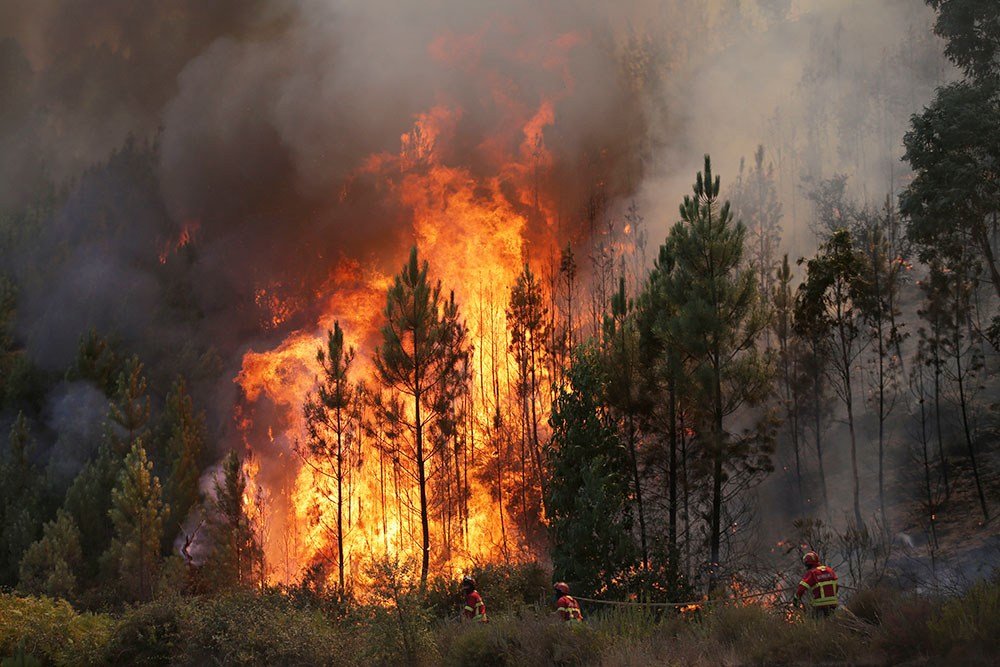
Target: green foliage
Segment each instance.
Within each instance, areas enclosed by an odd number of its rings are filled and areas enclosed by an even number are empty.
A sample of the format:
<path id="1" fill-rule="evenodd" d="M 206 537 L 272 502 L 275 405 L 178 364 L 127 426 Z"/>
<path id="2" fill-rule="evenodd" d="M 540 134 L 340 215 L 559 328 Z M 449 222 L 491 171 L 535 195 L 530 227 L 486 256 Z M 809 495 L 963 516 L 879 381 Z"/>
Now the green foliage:
<path id="1" fill-rule="evenodd" d="M 372 583 L 370 598 L 371 606 L 364 610 L 367 617 L 364 626 L 365 661 L 369 664 L 395 664 L 400 662 L 407 664 L 433 663 L 438 651 L 430 629 L 431 614 L 425 603 L 426 582 L 417 575 L 417 564 L 411 560 L 401 560 L 397 557 L 373 561 L 367 573 Z"/>
<path id="2" fill-rule="evenodd" d="M 113 453 L 116 457 L 124 458 L 139 439 L 148 436 L 147 426 L 150 415 L 150 400 L 147 394 L 147 382 L 143 372 L 143 366 L 137 357 L 133 356 L 126 361 L 117 381 L 115 397 L 110 407 L 108 439 Z"/>
<path id="3" fill-rule="evenodd" d="M 189 624 L 189 605 L 176 598 L 166 598 L 127 610 L 115 627 L 104 652 L 109 664 L 146 665 L 168 665 L 187 649 L 184 632 Z"/>
<path id="4" fill-rule="evenodd" d="M 235 665 L 345 665 L 356 661 L 351 647 L 319 612 L 307 609 L 295 609 L 279 596 L 262 596 L 246 593 L 235 593 L 186 605 L 184 630 L 176 645 L 182 649 L 173 659 L 171 664 L 190 665 L 218 664 Z"/>
<path id="5" fill-rule="evenodd" d="M 83 562 L 80 532 L 72 517 L 66 510 L 60 509 L 55 519 L 45 524 L 42 538 L 31 545 L 26 551 L 21 561 L 19 574 L 20 578 L 18 588 L 25 592 L 74 599 L 78 589 L 78 580 Z"/>
<path id="6" fill-rule="evenodd" d="M 50 664 L 71 666 L 104 664 L 102 653 L 115 623 L 108 616 L 89 614 L 78 614 L 67 601 L 48 598 L 20 597 L 0 593 L 0 655 L 14 655 L 19 649 Z"/>
<path id="7" fill-rule="evenodd" d="M 120 463 L 114 459 L 109 444 L 106 442 L 101 444 L 96 458 L 87 463 L 74 480 L 67 492 L 64 503 L 64 508 L 71 518 L 79 531 L 84 563 L 83 577 L 87 580 L 94 580 L 98 574 L 100 557 L 106 550 L 112 538 L 112 525 L 107 515 L 111 505 L 111 493 L 119 473 Z"/>
<path id="8" fill-rule="evenodd" d="M 488 563 L 475 566 L 464 573 L 473 577 L 477 583 L 477 588 L 486 602 L 488 615 L 515 611 L 529 605 L 547 601 L 551 595 L 551 576 L 536 562 L 520 564 Z M 429 579 L 425 596 L 426 606 L 439 618 L 455 618 L 464 602 L 459 580 L 443 577 Z"/>
<path id="9" fill-rule="evenodd" d="M 217 477 L 214 483 L 214 497 L 210 500 L 207 526 L 209 540 L 212 546 L 204 571 L 215 587 L 222 589 L 238 586 L 255 586 L 258 582 L 262 548 L 243 507 L 244 498 L 247 492 L 247 477 L 243 470 L 241 457 L 234 451 L 230 451 L 222 462 L 221 478 Z"/>
<path id="10" fill-rule="evenodd" d="M 204 413 L 196 412 L 184 379 L 179 377 L 175 382 L 167 400 L 163 420 L 163 430 L 165 434 L 165 453 L 166 467 L 169 471 L 164 488 L 164 497 L 171 510 L 164 523 L 163 540 L 166 552 L 180 531 L 181 525 L 191 510 L 201 502 L 199 483 L 207 438 Z"/>
<path id="11" fill-rule="evenodd" d="M 113 342 L 99 335 L 96 330 L 90 329 L 87 334 L 81 336 L 76 357 L 67 373 L 67 379 L 72 381 L 79 380 L 86 380 L 92 382 L 109 397 L 115 394 L 118 378 L 122 370 L 123 361 L 116 352 Z"/>
<path id="12" fill-rule="evenodd" d="M 434 449 L 426 443 L 426 427 L 443 416 L 453 402 L 439 400 L 444 396 L 454 395 L 464 377 L 462 368 L 469 355 L 466 326 L 461 320 L 454 294 L 447 300 L 442 300 L 440 282 L 433 285 L 428 281 L 428 262 L 419 262 L 417 248 L 413 246 L 408 260 L 389 288 L 384 312 L 386 323 L 381 329 L 382 341 L 375 353 L 374 364 L 379 377 L 385 386 L 412 399 L 413 421 L 407 422 L 412 433 L 411 449 L 400 451 L 412 466 L 419 495 L 418 509 L 421 523 L 421 582 L 426 585 L 429 569 L 430 543 L 427 490 L 427 464 Z M 388 414 L 392 411 L 379 403 L 378 407 Z"/>
<path id="13" fill-rule="evenodd" d="M 7 443 L 6 451 L 0 455 L 0 584 L 12 585 L 17 581 L 19 563 L 24 552 L 39 536 L 42 522 L 42 499 L 43 483 L 41 475 L 32 461 L 34 447 L 26 417 L 21 412 L 12 426 Z"/>
<path id="14" fill-rule="evenodd" d="M 963 596 L 946 601 L 936 616 L 928 625 L 932 644 L 937 655 L 944 655 L 957 646 L 965 644 L 966 650 L 973 649 L 982 651 L 984 655 L 997 655 L 1000 651 L 1000 578 L 994 576 L 991 580 L 983 581 L 973 585 Z"/>
<path id="15" fill-rule="evenodd" d="M 583 346 L 574 351 L 572 363 L 568 371 L 569 386 L 557 398 L 551 420 L 553 432 L 548 454 L 550 480 L 546 502 L 553 542 L 552 557 L 556 577 L 580 584 L 580 591 L 595 592 L 608 585 L 617 573 L 630 568 L 635 563 L 636 549 L 631 534 L 632 518 L 629 500 L 628 454 L 600 401 L 605 392 L 606 381 L 600 357 L 594 349 Z"/>
<path id="16" fill-rule="evenodd" d="M 729 202 L 719 202 L 721 179 L 712 175 L 710 156 L 705 156 L 704 171 L 697 174 L 692 196 L 686 196 L 680 207 L 681 221 L 673 227 L 660 257 L 669 256 L 671 269 L 662 282 L 667 300 L 676 305 L 676 316 L 666 321 L 662 337 L 688 359 L 686 371 L 690 378 L 690 400 L 702 434 L 701 440 L 711 481 L 708 539 L 711 563 L 720 563 L 722 520 L 725 482 L 747 485 L 761 473 L 770 470 L 770 443 L 763 433 L 735 439 L 727 430 L 726 418 L 744 406 L 759 403 L 768 393 L 771 376 L 770 358 L 757 350 L 757 341 L 767 326 L 767 313 L 760 305 L 761 296 L 753 271 L 743 264 L 746 230 L 742 222 L 734 221 Z"/>
<path id="17" fill-rule="evenodd" d="M 169 506 L 163 506 L 161 488 L 158 478 L 152 475 L 152 466 L 140 441 L 136 441 L 125 459 L 117 484 L 112 492 L 112 505 L 109 513 L 115 533 L 110 546 L 104 557 L 105 562 L 111 569 L 113 579 L 127 600 L 144 600 L 149 598 L 153 592 L 160 564 L 160 549 L 164 517 L 169 516 Z"/>
<path id="18" fill-rule="evenodd" d="M 996 78 L 1000 72 L 1000 5 L 992 0 L 926 0 L 938 13 L 934 28 L 934 33 L 948 41 L 944 53 L 970 77 L 978 79 Z"/>
<path id="19" fill-rule="evenodd" d="M 449 629 L 451 635 L 442 640 L 444 647 L 441 664 L 452 665 L 514 666 L 519 665 L 579 665 L 594 664 L 600 650 L 599 635 L 586 625 L 570 625 L 552 617 L 539 617 L 532 612 L 519 616 L 503 616 L 485 624 L 466 624 Z"/>

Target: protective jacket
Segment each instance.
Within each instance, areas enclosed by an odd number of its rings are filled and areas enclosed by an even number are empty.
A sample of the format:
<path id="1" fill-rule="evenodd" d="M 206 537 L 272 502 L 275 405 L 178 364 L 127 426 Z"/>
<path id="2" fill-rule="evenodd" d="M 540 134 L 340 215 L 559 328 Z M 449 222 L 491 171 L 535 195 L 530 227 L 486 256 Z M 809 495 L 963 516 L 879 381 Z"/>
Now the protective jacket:
<path id="1" fill-rule="evenodd" d="M 463 609 L 463 617 L 472 620 L 479 622 L 487 622 L 486 606 L 477 590 L 473 590 L 466 595 L 465 605 Z"/>
<path id="2" fill-rule="evenodd" d="M 804 594 L 809 593 L 806 599 L 812 608 L 835 608 L 838 604 L 838 579 L 833 569 L 825 565 L 819 565 L 808 570 L 798 585 L 796 593 L 796 598 L 802 598 Z"/>
<path id="3" fill-rule="evenodd" d="M 579 622 L 583 620 L 582 614 L 579 603 L 571 596 L 567 595 L 562 595 L 557 602 L 557 609 L 563 621 Z"/>

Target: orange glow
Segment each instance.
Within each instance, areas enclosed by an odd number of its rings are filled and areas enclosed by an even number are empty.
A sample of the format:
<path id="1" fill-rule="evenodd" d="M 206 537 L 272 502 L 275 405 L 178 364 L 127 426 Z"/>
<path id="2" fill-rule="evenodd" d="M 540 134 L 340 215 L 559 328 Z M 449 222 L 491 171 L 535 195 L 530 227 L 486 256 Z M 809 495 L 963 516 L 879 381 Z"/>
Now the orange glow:
<path id="1" fill-rule="evenodd" d="M 192 243 L 200 227 L 199 221 L 189 221 L 184 224 L 180 233 L 176 239 L 167 241 L 161 248 L 159 255 L 159 260 L 160 264 L 165 264 L 172 253 L 176 252 Z"/>
<path id="2" fill-rule="evenodd" d="M 504 447 L 513 451 L 522 436 L 516 387 L 518 366 L 510 352 L 506 313 L 511 288 L 526 262 L 550 257 L 559 246 L 555 200 L 539 188 L 539 176 L 554 163 L 545 143 L 545 130 L 557 122 L 554 100 L 543 99 L 531 110 L 504 100 L 506 113 L 520 116 L 515 125 L 506 116 L 498 129 L 476 148 L 494 173 L 484 176 L 451 158 L 462 109 L 441 104 L 415 116 L 412 129 L 400 136 L 400 152 L 371 155 L 355 174 L 374 179 L 383 194 L 412 216 L 412 236 L 401 244 L 387 269 L 343 257 L 331 266 L 326 284 L 315 297 L 320 306 L 313 325 L 293 332 L 272 349 L 246 352 L 236 381 L 243 396 L 235 420 L 248 448 L 282 453 L 256 457 L 248 476 L 266 491 L 246 499 L 247 512 L 267 528 L 264 544 L 268 580 L 275 584 L 299 581 L 306 569 L 322 563 L 329 583 L 337 580 L 337 476 L 330 461 L 308 453 L 303 403 L 314 388 L 320 368 L 315 357 L 336 320 L 343 327 L 346 343 L 357 351 L 350 379 L 377 390 L 372 359 L 383 317 L 387 289 L 413 242 L 430 267 L 431 280 L 441 280 L 444 298 L 453 289 L 472 345 L 470 389 L 461 445 L 469 495 L 456 516 L 448 508 L 461 503 L 439 490 L 448 468 L 433 459 L 428 463 L 432 573 L 453 575 L 478 563 L 535 558 L 532 541 L 523 529 L 535 530 L 545 521 L 537 507 L 531 520 L 511 517 L 512 498 L 533 473 L 515 470 Z M 362 407 L 363 421 L 350 436 L 352 463 L 342 477 L 346 587 L 364 591 L 368 564 L 384 557 L 419 559 L 420 533 L 416 486 L 383 445 L 394 436 L 367 405 Z M 263 288 L 256 293 L 257 304 L 267 313 L 263 328 L 280 328 L 299 308 Z M 441 40 L 431 47 L 443 61 L 475 47 L 475 40 Z M 541 390 L 537 409 L 539 428 L 545 430 L 549 393 Z M 550 48 L 571 49 L 577 41 L 565 36 Z M 562 68 L 561 56 L 550 53 L 545 66 Z M 537 370 L 540 385 L 549 381 L 542 363 Z"/>

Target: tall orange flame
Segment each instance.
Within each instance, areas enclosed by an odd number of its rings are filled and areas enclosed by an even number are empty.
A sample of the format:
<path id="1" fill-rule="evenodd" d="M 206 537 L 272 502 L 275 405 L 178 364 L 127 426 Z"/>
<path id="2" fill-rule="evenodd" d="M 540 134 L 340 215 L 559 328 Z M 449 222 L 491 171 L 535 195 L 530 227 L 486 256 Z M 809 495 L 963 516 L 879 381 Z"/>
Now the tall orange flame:
<path id="1" fill-rule="evenodd" d="M 506 309 L 510 288 L 529 256 L 526 238 L 530 216 L 537 216 L 550 239 L 543 253 L 555 248 L 553 204 L 538 188 L 538 173 L 551 163 L 542 132 L 555 121 L 554 105 L 546 99 L 522 122 L 517 136 L 485 147 L 496 158 L 500 146 L 516 146 L 500 162 L 495 175 L 478 179 L 469 168 L 447 164 L 443 158 L 462 111 L 439 105 L 416 117 L 413 129 L 402 136 L 399 154 L 374 154 L 359 171 L 378 180 L 385 192 L 412 214 L 413 239 L 446 290 L 454 290 L 470 334 L 473 373 L 466 462 L 472 469 L 468 507 L 457 529 L 436 510 L 431 517 L 433 541 L 449 546 L 434 549 L 434 570 L 450 574 L 476 563 L 533 556 L 525 532 L 505 515 L 503 497 L 510 483 L 490 474 L 488 467 L 505 465 L 490 451 L 498 437 L 496 414 L 506 418 L 515 414 L 516 363 L 508 351 Z M 336 573 L 336 499 L 331 462 L 305 453 L 295 462 L 290 453 L 307 438 L 302 405 L 316 385 L 316 354 L 334 320 L 344 328 L 347 343 L 358 350 L 351 380 L 373 384 L 372 354 L 391 276 L 346 258 L 334 267 L 327 285 L 319 296 L 324 305 L 315 327 L 293 333 L 273 350 L 246 353 L 237 381 L 249 407 L 241 411 L 238 424 L 253 449 L 266 443 L 253 442 L 254 405 L 265 399 L 275 412 L 269 437 L 282 453 L 279 465 L 295 468 L 291 477 L 271 492 L 269 533 L 265 546 L 270 581 L 295 581 L 309 566 L 326 562 L 331 579 Z M 413 486 L 378 444 L 386 434 L 358 429 L 350 441 L 357 443 L 358 455 L 345 477 L 344 542 L 346 579 L 355 587 L 366 584 L 365 563 L 387 555 L 417 558 L 420 547 Z M 279 303 L 272 306 L 276 319 L 288 316 Z M 263 511 L 248 498 L 248 511 Z M 438 497 L 431 500 L 436 506 L 448 500 Z M 255 480 L 266 472 L 252 469 Z"/>

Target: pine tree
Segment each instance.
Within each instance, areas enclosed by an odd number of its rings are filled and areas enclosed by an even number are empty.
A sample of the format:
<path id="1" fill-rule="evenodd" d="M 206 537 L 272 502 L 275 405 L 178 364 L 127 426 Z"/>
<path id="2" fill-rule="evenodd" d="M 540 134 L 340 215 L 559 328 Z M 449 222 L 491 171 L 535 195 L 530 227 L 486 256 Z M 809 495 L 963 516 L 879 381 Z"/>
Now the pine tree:
<path id="1" fill-rule="evenodd" d="M 216 477 L 213 487 L 213 496 L 210 500 L 207 522 L 208 538 L 211 548 L 205 567 L 206 575 L 217 588 L 222 589 L 234 587 L 255 585 L 259 579 L 262 548 L 244 508 L 244 502 L 248 495 L 248 482 L 240 456 L 233 450 L 222 460 L 221 475 Z"/>
<path id="2" fill-rule="evenodd" d="M 40 536 L 42 520 L 42 502 L 43 480 L 32 459 L 34 447 L 27 419 L 23 413 L 19 413 L 9 433 L 6 452 L 0 459 L 0 581 L 5 585 L 12 585 L 17 581 L 19 563 L 24 552 Z"/>
<path id="3" fill-rule="evenodd" d="M 596 350 L 582 346 L 574 352 L 573 361 L 568 371 L 570 386 L 561 392 L 554 407 L 551 420 L 553 432 L 547 455 L 550 481 L 546 503 L 549 512 L 553 566 L 557 577 L 580 583 L 583 590 L 598 591 L 610 584 L 617 574 L 627 570 L 635 564 L 636 550 L 631 536 L 632 520 L 629 501 L 628 454 L 612 424 L 607 423 L 599 399 L 606 392 L 600 357 Z"/>
<path id="4" fill-rule="evenodd" d="M 901 323 L 897 319 L 899 314 L 896 307 L 900 285 L 900 270 L 903 262 L 892 253 L 889 234 L 895 211 L 887 204 L 883 215 L 868 213 L 864 217 L 861 229 L 862 263 L 862 290 L 860 301 L 861 316 L 867 327 L 865 334 L 873 353 L 873 367 L 871 383 L 874 394 L 872 398 L 878 422 L 878 492 L 881 517 L 884 526 L 888 526 L 885 502 L 885 455 L 887 444 L 886 422 L 893 411 L 898 393 L 898 377 L 901 371 L 901 359 L 897 353 L 904 335 Z"/>
<path id="5" fill-rule="evenodd" d="M 860 488 L 854 401 L 854 367 L 864 348 L 865 340 L 861 335 L 862 311 L 858 302 L 864 301 L 865 287 L 862 258 L 849 231 L 841 229 L 834 232 L 827 243 L 823 244 L 815 257 L 807 262 L 807 278 L 799 287 L 797 306 L 797 319 L 812 329 L 816 336 L 829 336 L 830 364 L 827 375 L 846 409 L 850 440 L 853 486 L 853 506 L 856 524 L 859 528 L 863 523 L 860 506 Z"/>
<path id="6" fill-rule="evenodd" d="M 639 437 L 638 420 L 643 409 L 641 391 L 642 387 L 639 368 L 640 360 L 640 340 L 637 328 L 633 301 L 626 295 L 625 278 L 621 275 L 617 290 L 610 300 L 611 312 L 605 316 L 602 348 L 605 353 L 607 388 L 605 399 L 620 420 L 628 452 L 639 530 L 642 567 L 649 570 L 650 564 L 647 537 L 646 512 L 644 507 L 637 441 Z"/>
<path id="7" fill-rule="evenodd" d="M 60 508 L 55 519 L 45 524 L 42 538 L 31 545 L 24 554 L 20 564 L 18 589 L 26 593 L 73 599 L 78 591 L 80 572 L 83 562 L 83 555 L 80 532 L 70 514 Z"/>
<path id="8" fill-rule="evenodd" d="M 548 336 L 548 316 L 541 285 L 526 263 L 513 288 L 506 314 L 510 337 L 510 350 L 514 355 L 518 370 L 517 387 L 523 425 L 522 438 L 533 459 L 536 485 L 544 498 L 545 486 L 544 465 L 541 458 L 542 450 L 539 437 L 539 407 L 541 387 L 541 370 L 544 366 L 544 346 Z"/>
<path id="9" fill-rule="evenodd" d="M 167 399 L 162 421 L 165 438 L 165 467 L 168 473 L 164 489 L 165 502 L 172 508 L 164 523 L 164 547 L 169 548 L 176 538 L 184 521 L 194 507 L 198 506 L 201 501 L 199 482 L 202 467 L 201 463 L 206 447 L 206 430 L 204 413 L 196 413 L 185 380 L 178 376 Z"/>
<path id="10" fill-rule="evenodd" d="M 345 594 L 345 557 L 344 553 L 345 503 L 349 502 L 349 496 L 345 496 L 345 483 L 350 469 L 356 464 L 359 453 L 356 448 L 354 423 L 359 417 L 353 409 L 357 389 L 351 382 L 348 375 L 355 354 L 353 348 L 345 346 L 343 331 L 336 320 L 333 331 L 328 331 L 327 346 L 317 351 L 317 361 L 322 371 L 316 392 L 308 397 L 304 409 L 309 438 L 306 448 L 311 455 L 319 458 L 326 464 L 317 471 L 335 484 L 334 499 L 337 510 L 337 520 L 334 529 L 337 546 L 339 593 Z"/>
<path id="11" fill-rule="evenodd" d="M 971 466 L 981 511 L 985 522 L 989 520 L 989 512 L 976 454 L 977 440 L 973 422 L 974 397 L 976 392 L 977 378 L 984 367 L 980 348 L 970 339 L 968 323 L 977 276 L 968 268 L 972 263 L 966 258 L 947 268 L 933 264 L 926 287 L 929 301 L 937 301 L 932 307 L 941 317 L 939 324 L 943 325 L 940 341 L 942 356 L 950 362 L 943 366 L 944 376 L 950 380 L 956 392 L 962 434 Z"/>
<path id="12" fill-rule="evenodd" d="M 656 433 L 659 424 L 665 422 L 666 427 L 667 563 L 669 592 L 676 593 L 680 575 L 680 551 L 678 545 L 679 483 L 680 479 L 679 456 L 681 445 L 679 434 L 679 416 L 681 412 L 681 382 L 683 378 L 683 365 L 677 347 L 670 343 L 671 322 L 677 315 L 677 305 L 668 298 L 666 290 L 667 281 L 674 266 L 673 249 L 669 239 L 661 246 L 657 259 L 638 300 L 636 315 L 638 333 L 639 363 L 641 369 L 640 410 L 647 428 Z M 665 408 L 666 414 L 658 414 L 657 410 Z"/>
<path id="13" fill-rule="evenodd" d="M 164 518 L 169 515 L 169 506 L 163 505 L 160 481 L 153 473 L 153 466 L 140 442 L 136 441 L 125 459 L 115 487 L 112 492 L 112 506 L 108 513 L 114 528 L 114 537 L 108 550 L 103 558 L 128 600 L 135 601 L 147 600 L 152 596 L 161 561 L 160 552 Z"/>
<path id="14" fill-rule="evenodd" d="M 110 407 L 109 420 L 110 424 L 109 435 L 112 452 L 116 457 L 124 457 L 138 440 L 147 436 L 151 405 L 147 392 L 147 381 L 143 374 L 143 366 L 138 357 L 134 356 L 128 359 L 118 377 L 115 398 Z"/>
<path id="15" fill-rule="evenodd" d="M 802 485 L 802 470 L 800 450 L 800 437 L 801 433 L 799 392 L 795 380 L 797 373 L 796 347 L 799 343 L 794 334 L 794 300 L 792 286 L 792 274 L 786 253 L 776 274 L 777 281 L 772 294 L 772 302 L 774 306 L 774 315 L 772 327 L 778 344 L 778 361 L 780 369 L 781 389 L 785 412 L 785 420 L 794 455 L 796 481 L 799 504 L 803 503 L 805 498 Z"/>
<path id="16" fill-rule="evenodd" d="M 85 561 L 84 577 L 89 580 L 98 574 L 100 557 L 106 550 L 112 538 L 112 527 L 107 519 L 112 500 L 112 490 L 117 483 L 123 460 L 134 444 L 148 436 L 147 426 L 151 404 L 146 393 L 146 381 L 142 373 L 142 365 L 135 356 L 128 360 L 118 377 L 115 397 L 110 408 L 104 438 L 95 457 L 79 473 L 67 491 L 64 506 L 70 513 L 81 532 L 83 553 Z"/>
<path id="17" fill-rule="evenodd" d="M 719 205 L 720 177 L 712 178 L 710 158 L 706 155 L 704 172 L 698 173 L 693 190 L 694 197 L 686 196 L 680 208 L 681 221 L 671 229 L 670 238 L 674 255 L 674 266 L 665 285 L 668 298 L 677 304 L 678 314 L 669 324 L 669 338 L 689 359 L 694 404 L 701 415 L 702 440 L 710 460 L 711 480 L 708 540 L 712 570 L 709 586 L 713 587 L 720 563 L 724 490 L 728 464 L 739 458 L 743 464 L 753 460 L 766 468 L 768 462 L 741 451 L 746 443 L 734 440 L 726 430 L 726 418 L 745 405 L 758 402 L 765 396 L 771 372 L 769 360 L 758 352 L 756 345 L 768 322 L 760 305 L 754 272 L 743 265 L 745 226 L 733 220 L 729 202 Z"/>
<path id="18" fill-rule="evenodd" d="M 429 505 L 427 491 L 428 463 L 434 453 L 425 441 L 427 427 L 442 413 L 434 401 L 441 386 L 457 373 L 468 354 L 462 342 L 464 329 L 453 297 L 442 304 L 440 282 L 433 286 L 428 282 L 428 262 L 419 263 L 416 246 L 388 292 L 385 313 L 387 323 L 381 328 L 382 342 L 375 354 L 375 367 L 383 384 L 409 397 L 413 412 L 406 417 L 400 416 L 407 424 L 413 436 L 413 447 L 408 457 L 413 465 L 419 496 L 418 509 L 421 527 L 421 586 L 425 586 L 428 574 L 430 551 Z"/>
<path id="19" fill-rule="evenodd" d="M 764 165 L 764 145 L 759 145 L 754 154 L 754 163 L 745 179 L 741 175 L 733 189 L 732 198 L 735 217 L 741 220 L 747 228 L 747 247 L 750 263 L 756 275 L 759 293 L 765 301 L 769 301 L 772 295 L 775 271 L 778 267 L 776 255 L 781 238 L 782 205 L 778 197 L 773 165 Z"/>
<path id="20" fill-rule="evenodd" d="M 81 336 L 76 358 L 67 373 L 67 379 L 72 381 L 85 380 L 92 382 L 108 396 L 113 396 L 116 389 L 118 376 L 122 369 L 123 361 L 115 351 L 112 343 L 106 338 L 101 336 L 92 328 L 87 334 Z"/>

